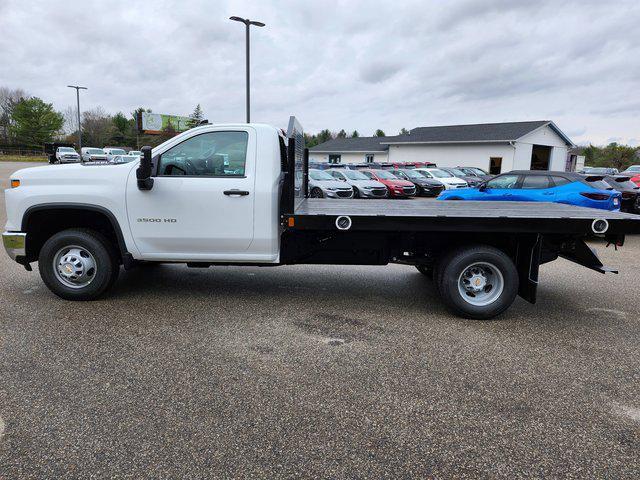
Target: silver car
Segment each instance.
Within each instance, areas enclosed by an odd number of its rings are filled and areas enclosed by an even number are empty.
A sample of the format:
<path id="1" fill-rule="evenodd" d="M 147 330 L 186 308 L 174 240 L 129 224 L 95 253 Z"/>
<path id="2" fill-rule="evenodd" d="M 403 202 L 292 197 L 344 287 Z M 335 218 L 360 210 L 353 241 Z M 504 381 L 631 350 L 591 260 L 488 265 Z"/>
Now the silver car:
<path id="1" fill-rule="evenodd" d="M 344 182 L 336 180 L 333 176 L 321 170 L 313 169 L 309 169 L 308 176 L 308 190 L 311 198 L 353 198 L 354 191 L 352 187 Z"/>
<path id="2" fill-rule="evenodd" d="M 384 198 L 388 196 L 388 192 L 386 186 L 380 182 L 370 179 L 365 175 L 357 170 L 341 169 L 330 169 L 325 171 L 337 180 L 348 183 L 353 189 L 355 198 Z"/>

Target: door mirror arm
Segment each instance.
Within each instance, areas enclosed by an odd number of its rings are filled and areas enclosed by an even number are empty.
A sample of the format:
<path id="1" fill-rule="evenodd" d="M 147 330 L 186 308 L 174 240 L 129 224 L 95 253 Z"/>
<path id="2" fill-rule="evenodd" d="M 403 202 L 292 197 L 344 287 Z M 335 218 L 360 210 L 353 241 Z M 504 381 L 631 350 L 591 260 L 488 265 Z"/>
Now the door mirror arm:
<path id="1" fill-rule="evenodd" d="M 140 164 L 136 172 L 138 187 L 141 190 L 151 190 L 155 180 L 151 178 L 152 170 L 152 148 L 149 146 L 145 146 L 141 148 L 142 155 L 140 159 Z"/>

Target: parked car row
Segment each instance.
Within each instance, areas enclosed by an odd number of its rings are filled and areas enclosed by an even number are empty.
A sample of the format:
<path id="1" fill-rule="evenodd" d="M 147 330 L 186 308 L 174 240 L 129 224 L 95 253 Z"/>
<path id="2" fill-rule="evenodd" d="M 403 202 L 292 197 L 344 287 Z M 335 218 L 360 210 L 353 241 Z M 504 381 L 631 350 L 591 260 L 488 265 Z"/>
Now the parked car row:
<path id="1" fill-rule="evenodd" d="M 445 190 L 455 190 L 478 186 L 485 180 L 479 175 L 488 176 L 486 172 L 479 169 L 479 172 L 464 172 L 457 168 L 447 168 L 425 167 L 411 168 L 404 166 L 400 168 L 385 169 L 379 168 L 344 168 L 336 167 L 327 169 L 309 168 L 309 192 L 311 197 L 316 198 L 406 198 L 414 196 L 426 196 L 435 197 Z"/>
<path id="2" fill-rule="evenodd" d="M 103 148 L 91 147 L 82 147 L 79 155 L 73 146 L 58 144 L 51 144 L 54 145 L 53 151 L 50 155 L 50 163 L 57 163 L 61 164 L 70 163 L 88 162 L 97 163 L 125 163 L 140 158 L 141 152 L 136 150 L 127 151 L 121 148 L 115 148 L 107 147 Z"/>

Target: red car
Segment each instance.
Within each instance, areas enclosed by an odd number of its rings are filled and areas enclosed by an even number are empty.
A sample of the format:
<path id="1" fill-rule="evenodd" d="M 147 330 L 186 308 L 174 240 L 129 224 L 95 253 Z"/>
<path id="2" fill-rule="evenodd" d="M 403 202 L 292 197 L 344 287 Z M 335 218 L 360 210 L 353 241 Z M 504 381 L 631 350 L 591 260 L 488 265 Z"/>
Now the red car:
<path id="1" fill-rule="evenodd" d="M 636 185 L 640 186 L 640 174 L 635 175 L 631 176 L 630 180 L 636 184 Z"/>
<path id="2" fill-rule="evenodd" d="M 384 170 L 368 169 L 359 170 L 370 179 L 383 183 L 387 187 L 390 197 L 401 198 L 407 198 L 416 195 L 416 188 L 414 184 L 406 180 L 403 180 L 397 177 L 388 171 Z"/>

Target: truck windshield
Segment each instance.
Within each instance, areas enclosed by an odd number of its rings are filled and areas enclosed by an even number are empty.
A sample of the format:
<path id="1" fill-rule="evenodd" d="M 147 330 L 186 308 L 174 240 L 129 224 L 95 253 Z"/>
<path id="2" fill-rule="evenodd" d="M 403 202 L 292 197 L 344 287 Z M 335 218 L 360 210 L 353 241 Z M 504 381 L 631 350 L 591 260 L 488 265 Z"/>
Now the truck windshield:
<path id="1" fill-rule="evenodd" d="M 352 180 L 369 180 L 368 176 L 367 178 L 363 173 L 357 171 L 351 170 L 345 170 L 341 172 L 348 178 Z"/>
<path id="2" fill-rule="evenodd" d="M 111 154 L 114 155 L 126 155 L 126 152 L 122 149 L 111 149 Z"/>
<path id="3" fill-rule="evenodd" d="M 336 180 L 331 176 L 325 172 L 324 172 L 317 170 L 309 170 L 309 175 L 311 179 L 318 181 Z"/>
<path id="4" fill-rule="evenodd" d="M 87 153 L 92 154 L 104 154 L 104 152 L 102 149 L 94 148 L 89 148 L 88 150 L 87 148 Z"/>
<path id="5" fill-rule="evenodd" d="M 453 178 L 453 175 L 442 170 L 436 169 L 430 169 L 429 172 L 430 173 L 435 177 L 440 178 Z"/>
<path id="6" fill-rule="evenodd" d="M 75 154 L 75 150 L 73 148 L 69 147 L 60 147 L 59 146 L 58 151 L 63 152 L 74 152 Z"/>

